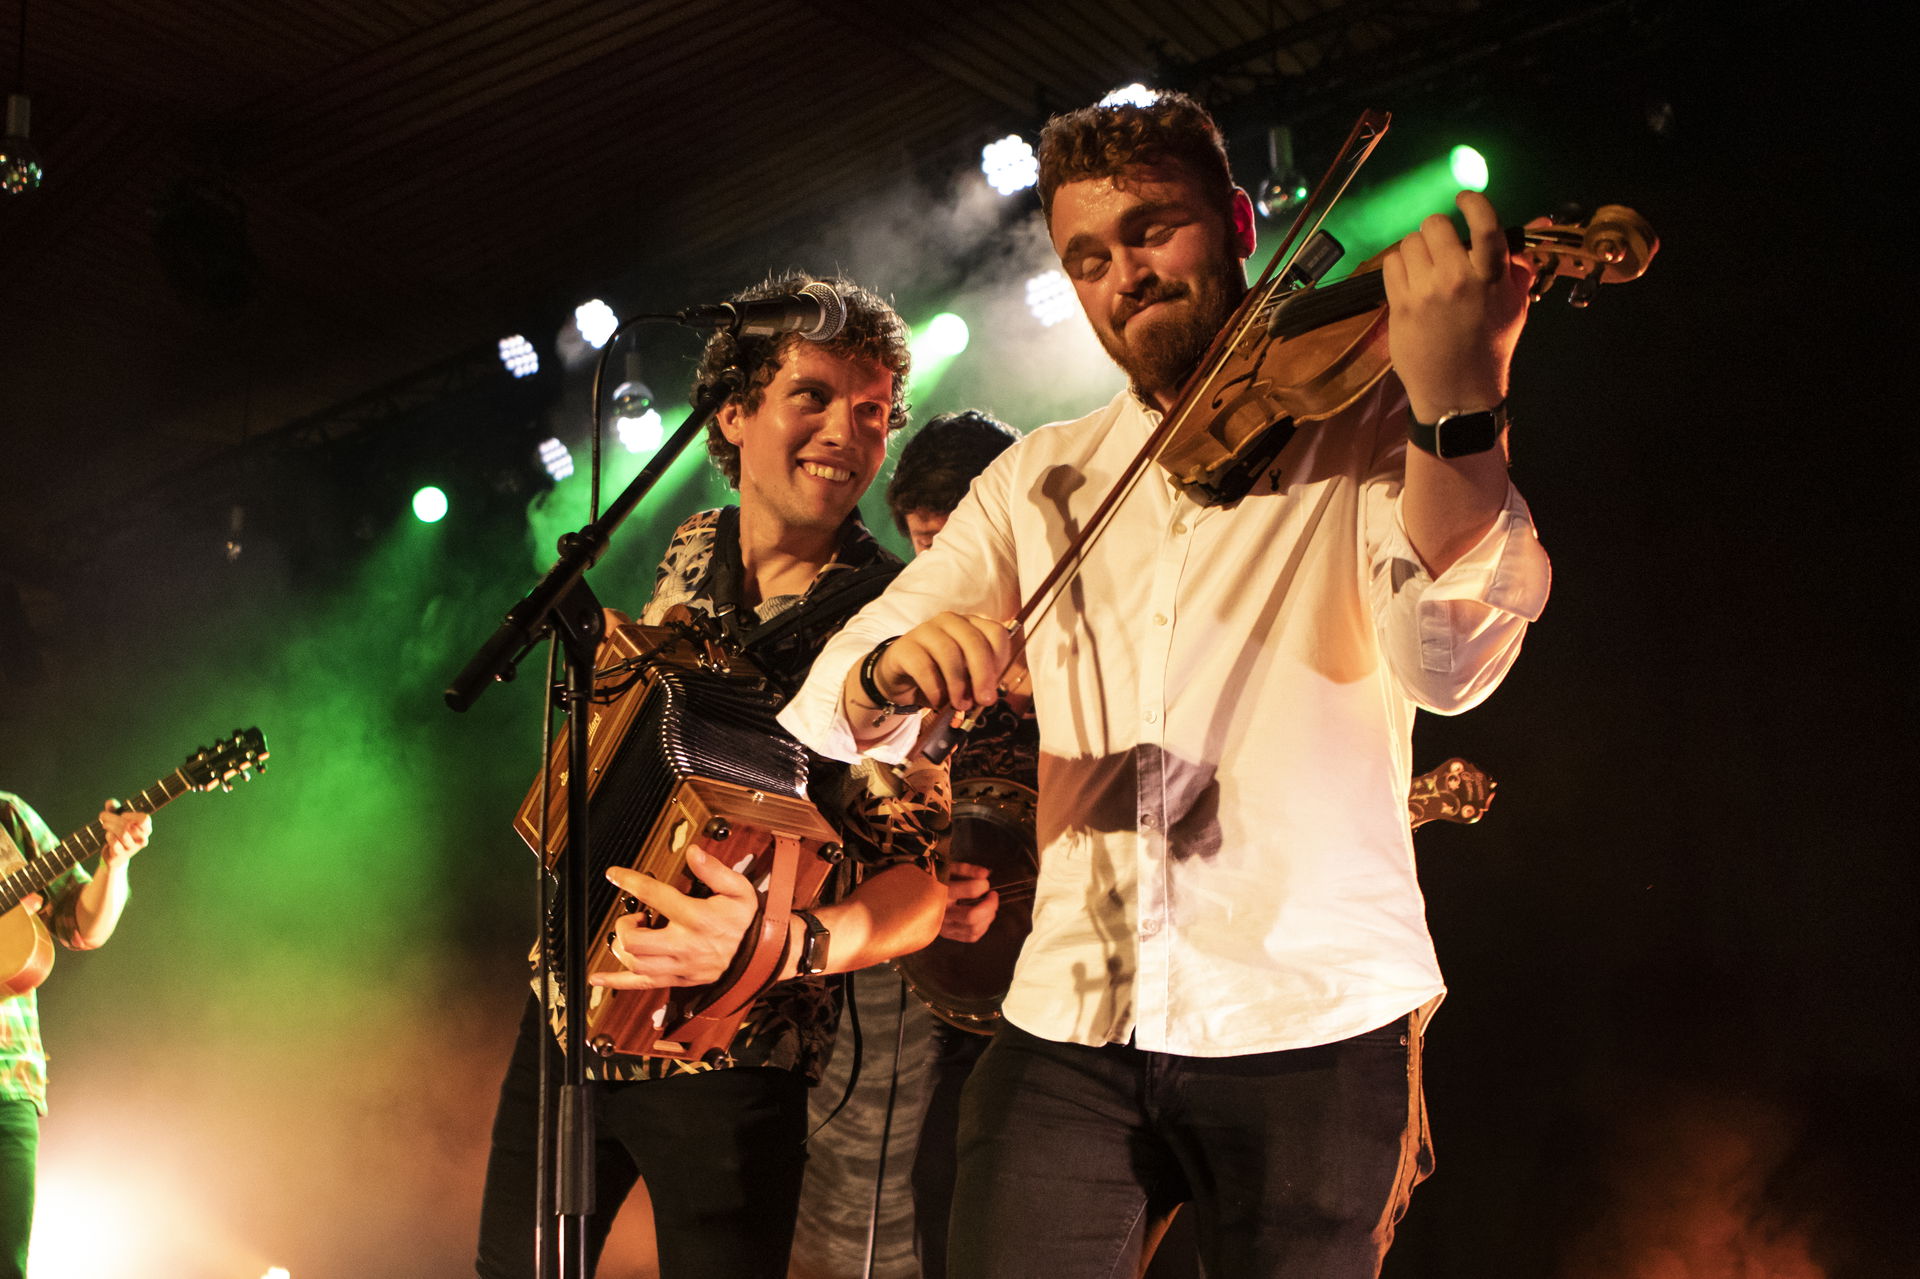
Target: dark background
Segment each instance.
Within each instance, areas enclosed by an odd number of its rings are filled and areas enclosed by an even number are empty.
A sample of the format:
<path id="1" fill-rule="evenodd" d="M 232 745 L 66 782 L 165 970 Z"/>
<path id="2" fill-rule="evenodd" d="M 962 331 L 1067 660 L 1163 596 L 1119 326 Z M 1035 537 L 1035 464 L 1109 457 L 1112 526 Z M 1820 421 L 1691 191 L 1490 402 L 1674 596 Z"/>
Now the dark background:
<path id="1" fill-rule="evenodd" d="M 524 782 L 537 712 L 526 680 L 456 719 L 437 691 L 582 513 L 507 475 L 536 435 L 584 422 L 584 363 L 536 389 L 483 380 L 492 337 L 523 327 L 549 357 L 566 307 L 602 287 L 628 311 L 719 296 L 773 265 L 841 266 L 895 295 L 910 319 L 1016 276 L 1031 234 L 1013 213 L 930 221 L 927 208 L 975 209 L 929 174 L 962 170 L 981 139 L 1182 61 L 1133 36 L 1186 23 L 1224 47 L 1230 10 L 984 5 L 911 39 L 932 13 L 835 4 L 768 6 L 767 35 L 825 63 L 829 115 L 787 89 L 793 56 L 755 44 L 749 15 L 664 5 L 645 57 L 598 70 L 636 95 L 596 114 L 550 85 L 549 151 L 489 207 L 459 182 L 485 175 L 472 129 L 382 104 L 416 81 L 458 96 L 441 63 L 385 57 L 352 5 L 197 39 L 226 59 L 176 66 L 159 54 L 81 110 L 38 88 L 35 129 L 53 176 L 37 208 L 0 201 L 0 414 L 8 460 L 0 569 L 13 598 L 0 717 L 0 784 L 26 794 L 64 834 L 111 788 L 146 781 L 193 743 L 244 721 L 267 727 L 280 769 L 228 800 L 170 809 L 114 947 L 63 963 L 44 995 L 57 1062 L 48 1159 L 98 1179 L 101 1151 L 136 1147 L 158 1186 L 198 1199 L 125 1273 L 223 1274 L 264 1259 L 301 1275 L 458 1273 L 471 1235 L 492 1092 L 517 1004 L 524 854 L 503 829 Z M 1493 198 L 1513 221 L 1566 200 L 1632 203 L 1665 241 L 1650 275 L 1578 314 L 1554 303 L 1534 314 L 1515 369 L 1515 472 L 1555 560 L 1555 594 L 1499 695 L 1464 718 L 1421 722 L 1416 759 L 1467 755 L 1499 779 L 1499 802 L 1479 827 L 1428 827 L 1416 840 L 1449 996 L 1429 1036 L 1428 1086 L 1440 1171 L 1419 1190 L 1386 1270 L 1391 1277 L 1883 1276 L 1913 1272 L 1914 883 L 1905 817 L 1912 695 L 1893 643 L 1907 612 L 1910 398 L 1900 76 L 1883 33 L 1842 27 L 1840 7 L 1782 4 L 1738 12 L 1637 6 L 1350 6 L 1353 24 L 1393 22 L 1431 57 L 1329 52 L 1293 77 L 1302 167 L 1313 167 L 1371 68 L 1407 155 L 1470 139 L 1494 161 Z M 102 119 L 130 119 L 149 79 L 237 85 L 250 58 L 278 80 L 220 100 L 221 178 L 250 212 L 246 298 L 228 306 L 171 293 L 153 230 L 171 179 Z M 915 414 L 981 402 L 1023 426 L 1084 409 L 1115 382 L 1039 389 L 1015 335 L 971 313 L 975 341 Z M 691 460 L 595 578 L 603 597 L 636 603 L 663 529 L 713 491 Z M 385 158 L 353 120 L 446 150 L 445 206 L 400 220 L 421 185 L 355 186 Z M 616 10 L 495 5 L 438 14 L 442 26 L 519 20 L 529 50 Z M 426 462 L 457 462 L 474 495 L 431 531 L 393 516 Z M 592 182 L 562 137 L 663 159 L 650 178 Z M 663 404 L 683 390 L 692 339 L 649 335 L 641 345 Z M 105 5 L 72 5 L 106 59 L 148 19 Z M 1229 124 L 1273 108 L 1250 78 L 1202 80 Z M 85 63 L 87 44 L 36 5 L 50 78 Z M 173 89 L 158 123 L 185 155 L 198 100 Z M 1505 16 L 1507 33 L 1467 57 L 1443 33 Z M 326 71 L 326 42 L 366 36 L 356 79 Z M 966 245 L 936 259 L 902 250 L 965 225 Z M 218 553 L 234 504 L 248 511 L 242 558 Z M 678 75 L 689 91 L 646 112 L 637 95 Z M 850 58 L 803 22 L 877 46 Z M 957 117 L 975 122 L 970 139 L 928 144 Z M 1259 147 L 1235 132 L 1242 178 Z M 445 304 L 402 314 L 402 294 Z M 1415 16 L 1452 13 L 1423 38 Z"/>

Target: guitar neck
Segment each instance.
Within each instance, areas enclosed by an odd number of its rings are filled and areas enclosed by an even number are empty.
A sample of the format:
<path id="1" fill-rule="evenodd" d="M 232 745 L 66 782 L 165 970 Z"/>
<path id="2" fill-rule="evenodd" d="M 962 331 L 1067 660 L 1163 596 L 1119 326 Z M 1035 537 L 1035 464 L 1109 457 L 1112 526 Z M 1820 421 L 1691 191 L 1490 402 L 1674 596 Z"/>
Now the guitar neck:
<path id="1" fill-rule="evenodd" d="M 27 895 L 44 892 L 53 880 L 102 849 L 106 842 L 106 831 L 96 820 L 64 839 L 54 848 L 24 860 L 23 865 L 0 877 L 0 913 L 11 911 Z M 151 814 L 193 788 L 179 769 L 142 790 L 124 804 L 125 810 Z"/>

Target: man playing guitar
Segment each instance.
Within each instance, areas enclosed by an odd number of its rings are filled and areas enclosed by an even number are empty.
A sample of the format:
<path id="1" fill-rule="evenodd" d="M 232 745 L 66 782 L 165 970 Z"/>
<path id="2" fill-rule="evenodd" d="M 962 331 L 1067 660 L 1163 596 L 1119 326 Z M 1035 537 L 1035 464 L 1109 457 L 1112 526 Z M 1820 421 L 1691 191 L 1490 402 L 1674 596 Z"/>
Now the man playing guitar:
<path id="1" fill-rule="evenodd" d="M 41 1042 L 35 984 L 21 981 L 25 988 L 0 987 L 0 1279 L 24 1279 L 33 1217 L 39 1118 L 46 1112 L 47 1060 Z M 11 912 L 40 920 L 59 946 L 90 950 L 109 940 L 129 897 L 129 862 L 151 837 L 151 817 L 146 813 L 123 812 L 109 802 L 97 819 L 105 838 L 94 874 L 76 865 L 50 882 L 45 893 L 28 893 Z M 35 856 L 55 848 L 59 841 L 30 806 L 13 794 L 0 791 L 0 878 L 10 874 Z"/>

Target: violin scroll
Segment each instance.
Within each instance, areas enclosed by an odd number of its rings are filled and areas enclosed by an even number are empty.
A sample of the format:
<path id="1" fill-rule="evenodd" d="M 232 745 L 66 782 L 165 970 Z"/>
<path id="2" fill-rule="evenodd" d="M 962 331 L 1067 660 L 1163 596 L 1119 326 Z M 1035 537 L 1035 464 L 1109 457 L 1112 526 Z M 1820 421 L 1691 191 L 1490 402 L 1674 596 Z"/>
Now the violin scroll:
<path id="1" fill-rule="evenodd" d="M 1648 222 L 1635 211 L 1622 205 L 1603 205 L 1589 217 L 1576 216 L 1547 226 L 1509 229 L 1508 236 L 1512 252 L 1528 254 L 1536 265 L 1536 277 L 1530 292 L 1535 301 L 1544 298 L 1555 282 L 1563 276 L 1574 280 L 1567 297 L 1570 305 L 1583 308 L 1591 302 L 1602 283 L 1622 283 L 1640 278 L 1659 249 L 1659 240 Z"/>

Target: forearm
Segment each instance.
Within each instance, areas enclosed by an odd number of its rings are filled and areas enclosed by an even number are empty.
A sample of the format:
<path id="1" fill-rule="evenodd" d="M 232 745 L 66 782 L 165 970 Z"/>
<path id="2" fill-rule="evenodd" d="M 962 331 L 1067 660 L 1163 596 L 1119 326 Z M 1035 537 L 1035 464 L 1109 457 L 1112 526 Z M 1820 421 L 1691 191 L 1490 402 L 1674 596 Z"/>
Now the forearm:
<path id="1" fill-rule="evenodd" d="M 128 860 L 110 861 L 103 857 L 91 880 L 80 888 L 74 907 L 74 931 L 71 942 L 76 949 L 92 949 L 104 944 L 112 935 L 130 895 Z"/>
<path id="2" fill-rule="evenodd" d="M 1443 459 L 1411 446 L 1407 450 L 1405 486 L 1401 496 L 1401 517 L 1408 539 L 1431 576 L 1440 576 L 1487 535 L 1507 503 L 1508 485 L 1505 439 L 1496 448 L 1459 458 Z"/>
<path id="3" fill-rule="evenodd" d="M 842 901 L 811 910 L 830 933 L 826 972 L 853 971 L 922 949 L 937 936 L 946 901 L 945 889 L 931 873 L 914 865 L 896 865 L 871 876 Z M 795 976 L 805 930 L 805 923 L 797 917 L 789 921 L 789 942 L 779 981 Z"/>

